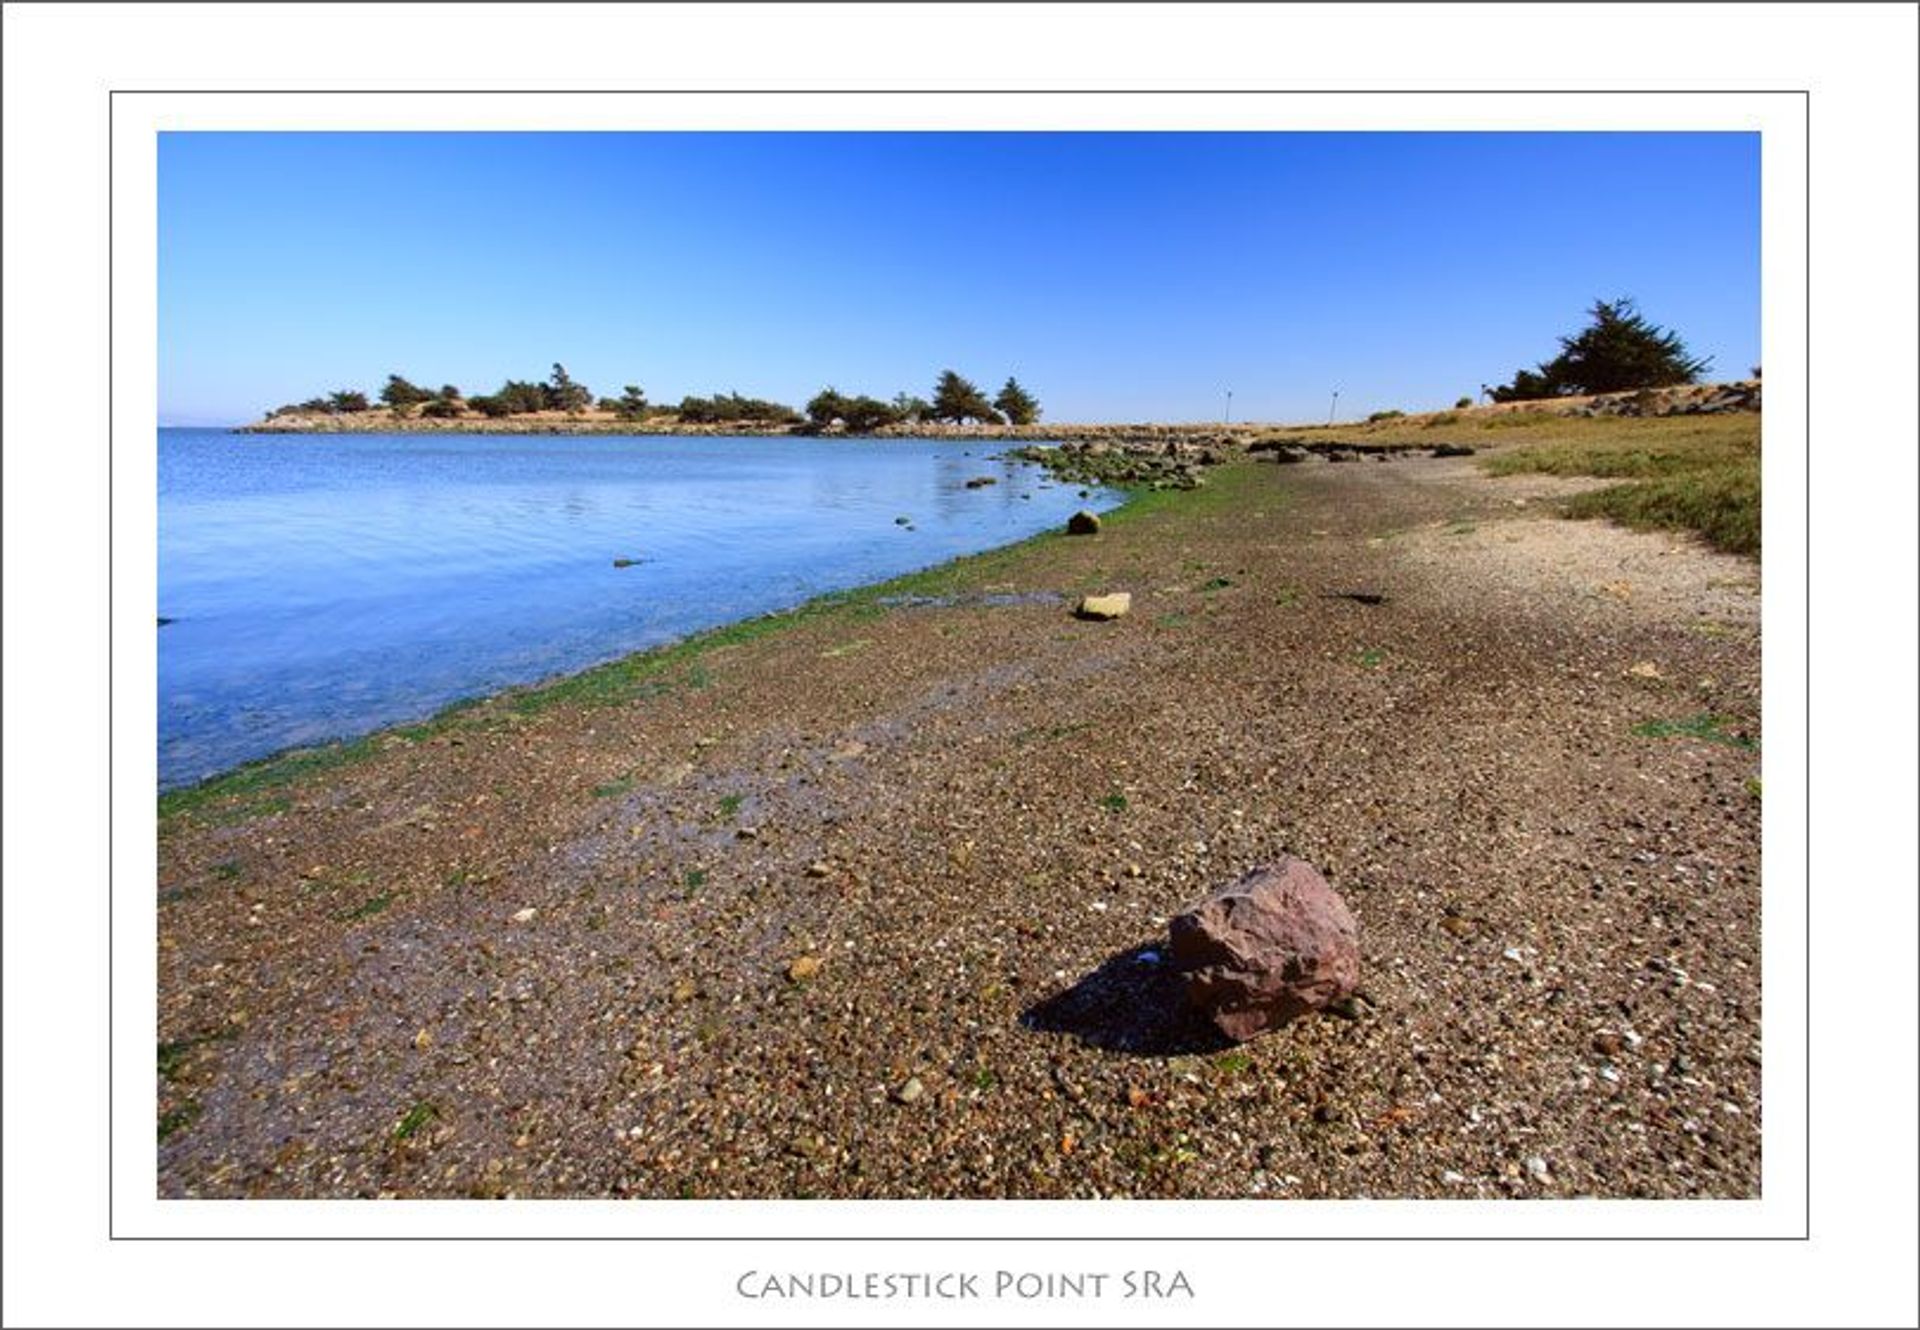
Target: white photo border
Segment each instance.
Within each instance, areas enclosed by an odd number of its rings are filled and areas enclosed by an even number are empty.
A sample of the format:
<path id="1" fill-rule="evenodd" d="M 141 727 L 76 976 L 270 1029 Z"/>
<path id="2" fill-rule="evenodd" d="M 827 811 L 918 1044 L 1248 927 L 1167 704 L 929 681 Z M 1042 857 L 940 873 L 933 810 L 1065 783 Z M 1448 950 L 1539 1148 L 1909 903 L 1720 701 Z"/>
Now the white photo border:
<path id="1" fill-rule="evenodd" d="M 1809 1235 L 1808 778 L 1809 95 L 1805 90 L 1509 92 L 1073 91 L 546 91 L 502 90 L 111 91 L 109 120 L 111 189 L 112 833 L 110 932 L 112 987 L 111 1239 L 779 1241 L 1069 1242 L 1088 1239 L 1166 1242 L 1746 1239 L 1804 1239 Z M 1763 934 L 1765 1100 L 1761 1197 L 1754 1200 L 1385 1201 L 964 1201 L 565 1201 L 507 1205 L 478 1201 L 187 1201 L 158 1199 L 150 1047 L 157 1009 L 152 792 L 156 786 L 154 416 L 157 393 L 156 134 L 175 130 L 778 130 L 1722 131 L 1762 136 L 1763 326 L 1768 402 L 1764 427 L 1765 583 Z"/>

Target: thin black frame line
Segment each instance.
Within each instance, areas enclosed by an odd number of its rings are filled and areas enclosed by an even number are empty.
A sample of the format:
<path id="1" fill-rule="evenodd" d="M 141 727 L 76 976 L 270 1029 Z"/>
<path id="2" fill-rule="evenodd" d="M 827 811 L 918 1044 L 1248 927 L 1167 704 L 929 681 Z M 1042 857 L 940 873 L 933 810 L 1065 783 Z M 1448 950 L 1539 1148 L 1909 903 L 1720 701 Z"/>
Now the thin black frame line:
<path id="1" fill-rule="evenodd" d="M 1812 191 L 1812 88 L 1336 88 L 1327 91 L 1302 88 L 1020 88 L 923 88 L 699 88 L 685 91 L 651 88 L 264 88 L 108 88 L 108 1242 L 1155 1242 L 1659 1242 L 1812 1242 Z M 1805 423 L 1801 445 L 1807 598 L 1803 676 L 1808 743 L 1803 747 L 1805 816 L 1809 833 L 1803 854 L 1803 972 L 1805 976 L 1805 1170 L 1801 1233 L 1746 1236 L 1691 1234 L 1642 1239 L 1615 1233 L 1598 1236 L 1503 1234 L 1499 1236 L 1326 1236 L 1266 1234 L 1092 1238 L 1046 1234 L 1031 1236 L 948 1236 L 944 1234 L 882 1234 L 878 1236 L 692 1236 L 637 1234 L 598 1234 L 541 1236 L 396 1234 L 389 1236 L 281 1236 L 277 1234 L 122 1234 L 113 1231 L 113 708 L 113 100 L 119 96 L 497 96 L 746 96 L 753 93 L 786 96 L 1197 96 L 1204 94 L 1267 96 L 1379 96 L 1400 92 L 1430 96 L 1794 96 L 1801 98 L 1801 159 L 1805 176 L 1803 252 Z"/>
<path id="2" fill-rule="evenodd" d="M 107 641 L 108 645 L 107 714 L 108 742 L 107 765 L 108 803 L 107 865 L 108 887 L 108 1047 L 107 1070 L 108 1095 L 107 1146 L 108 1174 L 108 1226 L 110 1240 L 113 1236 L 114 1172 L 114 1038 L 115 967 L 113 946 L 114 928 L 114 732 L 114 538 L 115 526 L 113 467 L 114 453 L 114 269 L 114 106 L 110 93 L 107 118 L 108 217 L 107 238 L 107 469 L 108 483 Z"/>
<path id="3" fill-rule="evenodd" d="M 1812 569 L 1811 439 L 1813 430 L 1811 373 L 1813 212 L 1811 178 L 1811 95 L 1803 99 L 1804 248 L 1803 287 L 1805 327 L 1803 349 L 1805 378 L 1802 468 L 1804 550 L 1803 583 L 1807 600 L 1803 669 L 1804 708 L 1806 731 L 1803 812 L 1805 823 L 1803 970 L 1805 986 L 1805 1068 L 1803 1120 L 1806 1124 L 1805 1234 L 1812 1238 L 1813 1114 L 1813 1048 L 1811 1036 L 1813 1012 L 1812 971 L 1813 914 L 1811 888 L 1811 825 L 1812 638 L 1811 627 Z M 1764 621 L 1762 644 L 1762 686 L 1764 698 Z M 1762 1067 L 1763 1106 L 1765 1071 Z M 1764 996 L 1765 975 L 1763 967 L 1762 990 Z M 1762 428 L 1764 459 L 1764 422 Z"/>
<path id="4" fill-rule="evenodd" d="M 1069 96 L 1272 96 L 1295 97 L 1413 95 L 1422 96 L 1703 96 L 1810 95 L 1812 89 L 1787 87 L 1666 89 L 1578 88 L 1447 88 L 1397 87 L 1328 89 L 1235 87 L 1129 89 L 1125 88 L 1050 89 L 918 88 L 832 89 L 761 87 L 677 89 L 641 88 L 382 88 L 378 89 L 133 87 L 110 89 L 108 96 L 454 96 L 602 96 L 655 97 L 775 95 L 784 96 Z M 1301 130 L 1297 133 L 1402 133 L 1423 131 Z M 646 132 L 642 131 L 585 129 L 553 132 Z M 1627 0 L 1640 3 L 1663 3 L 1667 0 Z M 516 3 L 520 0 L 491 0 L 495 3 Z M 955 130 L 950 132 L 1025 132 Z M 1664 131 L 1589 131 L 1659 133 Z M 1528 131 L 1491 130 L 1482 132 L 1499 133 Z M 597 0 L 603 3 L 619 3 L 623 0 Z"/>
<path id="5" fill-rule="evenodd" d="M 1805 0 L 1692 0 L 1697 5 L 1747 8 L 1786 5 L 1805 7 Z M 201 5 L 244 4 L 254 8 L 275 7 L 314 8 L 313 0 L 230 0 L 199 0 Z M 1167 6 L 1167 0 L 1053 0 L 1057 3 L 1099 5 L 1103 7 L 1143 5 Z M 389 0 L 328 0 L 328 9 L 378 9 Z M 513 4 L 527 8 L 527 0 L 414 0 L 426 4 Z M 1605 0 L 1609 7 L 1662 7 L 1670 5 L 1672 0 Z M 1019 0 L 973 0 L 971 8 L 1018 9 Z M 1282 7 L 1288 0 L 1213 0 L 1217 4 Z M 74 0 L 5 0 L 10 6 L 47 5 L 72 7 Z M 694 7 L 725 9 L 748 0 L 695 0 Z M 1345 8 L 1385 7 L 1395 0 L 1346 0 Z M 1854 0 L 1858 4 L 1870 6 L 1911 6 L 1911 0 Z M 574 0 L 584 4 L 612 4 L 633 8 L 637 0 Z M 1495 5 L 1539 5 L 1539 0 L 1480 0 Z M 896 3 L 900 0 L 840 0 L 856 4 Z M 1561 0 L 1562 8 L 1580 0 Z"/>

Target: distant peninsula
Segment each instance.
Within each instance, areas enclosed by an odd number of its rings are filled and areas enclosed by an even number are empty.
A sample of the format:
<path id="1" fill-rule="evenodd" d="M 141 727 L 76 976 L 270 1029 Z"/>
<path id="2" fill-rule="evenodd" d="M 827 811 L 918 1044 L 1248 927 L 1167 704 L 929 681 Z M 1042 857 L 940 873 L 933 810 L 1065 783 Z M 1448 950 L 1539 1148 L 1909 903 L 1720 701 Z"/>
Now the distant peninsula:
<path id="1" fill-rule="evenodd" d="M 262 421 L 241 428 L 248 433 L 373 432 L 684 434 L 816 434 L 834 432 L 861 434 L 924 427 L 940 431 L 970 427 L 1028 427 L 1039 423 L 1040 401 L 1011 376 L 991 399 L 975 384 L 949 368 L 937 377 L 930 400 L 902 391 L 888 401 L 823 388 L 802 409 L 733 392 L 683 397 L 674 406 L 652 402 L 638 385 L 626 385 L 619 397 L 597 396 L 556 362 L 546 381 L 509 380 L 493 393 L 469 396 L 452 383 L 430 391 L 394 373 L 375 399 L 356 389 L 343 389 L 271 410 Z"/>

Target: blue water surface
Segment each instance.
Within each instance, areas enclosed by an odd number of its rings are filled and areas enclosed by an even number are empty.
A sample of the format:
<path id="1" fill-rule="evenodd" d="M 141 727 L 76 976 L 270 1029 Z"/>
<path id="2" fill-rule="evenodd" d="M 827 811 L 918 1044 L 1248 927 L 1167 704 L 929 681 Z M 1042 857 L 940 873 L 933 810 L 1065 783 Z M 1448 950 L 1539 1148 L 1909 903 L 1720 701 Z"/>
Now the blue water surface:
<path id="1" fill-rule="evenodd" d="M 330 435 L 244 435 L 220 430 L 160 429 L 158 449 L 159 615 L 159 760 L 161 788 L 176 786 L 288 747 L 353 736 L 428 715 L 452 701 L 579 669 L 698 631 L 1019 539 L 1061 523 L 1077 507 L 1111 508 L 1119 496 L 1096 490 L 1090 498 L 981 442 L 705 437 Z M 965 481 L 982 475 L 999 483 L 970 489 Z"/>

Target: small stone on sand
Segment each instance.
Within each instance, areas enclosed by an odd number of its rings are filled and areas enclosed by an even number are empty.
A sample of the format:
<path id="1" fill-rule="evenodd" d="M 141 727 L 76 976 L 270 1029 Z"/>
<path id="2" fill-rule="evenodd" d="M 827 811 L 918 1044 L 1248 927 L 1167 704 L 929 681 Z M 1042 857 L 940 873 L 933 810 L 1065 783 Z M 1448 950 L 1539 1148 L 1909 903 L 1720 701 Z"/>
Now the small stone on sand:
<path id="1" fill-rule="evenodd" d="M 1105 621 L 1119 618 L 1127 614 L 1131 607 L 1131 595 L 1127 591 L 1100 595 L 1085 596 L 1079 602 L 1075 610 L 1076 617 L 1098 621 Z"/>

